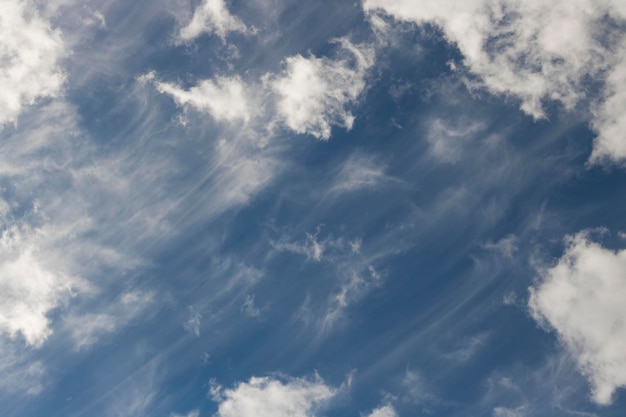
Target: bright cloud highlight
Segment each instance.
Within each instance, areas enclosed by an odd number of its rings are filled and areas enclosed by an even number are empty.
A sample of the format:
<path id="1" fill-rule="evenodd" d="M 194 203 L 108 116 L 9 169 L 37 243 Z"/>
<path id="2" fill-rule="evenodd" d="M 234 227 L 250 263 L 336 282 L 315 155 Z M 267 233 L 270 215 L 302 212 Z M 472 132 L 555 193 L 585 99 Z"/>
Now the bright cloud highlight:
<path id="1" fill-rule="evenodd" d="M 554 328 L 567 348 L 576 359 L 581 370 L 589 379 L 593 387 L 593 400 L 600 404 L 607 404 L 611 403 L 613 393 L 617 388 L 626 386 L 626 324 L 624 320 L 626 312 L 626 250 L 615 251 L 604 248 L 590 239 L 588 233 L 583 232 L 566 239 L 566 250 L 557 264 L 543 273 L 543 280 L 531 289 L 529 306 L 534 318 L 549 327 Z"/>

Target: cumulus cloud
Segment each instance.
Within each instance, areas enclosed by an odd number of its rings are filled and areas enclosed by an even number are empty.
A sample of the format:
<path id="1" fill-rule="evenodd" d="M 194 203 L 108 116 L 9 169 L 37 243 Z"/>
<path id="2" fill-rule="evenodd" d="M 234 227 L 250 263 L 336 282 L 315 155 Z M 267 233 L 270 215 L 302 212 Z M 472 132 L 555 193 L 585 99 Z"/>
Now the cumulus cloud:
<path id="1" fill-rule="evenodd" d="M 226 389 L 220 392 L 214 392 L 219 403 L 216 417 L 312 417 L 318 415 L 318 411 L 332 398 L 336 395 L 337 390 L 327 385 L 318 377 L 310 379 L 300 378 L 289 379 L 284 381 L 268 377 L 253 377 L 247 382 L 243 382 L 231 389 Z"/>
<path id="2" fill-rule="evenodd" d="M 622 43 L 617 59 L 617 63 L 609 73 L 606 79 L 605 95 L 595 111 L 595 117 L 592 122 L 592 127 L 599 133 L 595 140 L 592 154 L 590 158 L 590 163 L 601 163 L 607 161 L 619 161 L 623 163 L 626 159 L 626 105 L 626 38 Z"/>
<path id="3" fill-rule="evenodd" d="M 394 408 L 390 405 L 385 405 L 374 410 L 365 417 L 397 417 L 397 414 Z"/>
<path id="4" fill-rule="evenodd" d="M 15 338 L 19 335 L 31 346 L 40 347 L 51 334 L 49 313 L 73 296 L 73 288 L 79 282 L 57 267 L 61 266 L 50 258 L 51 253 L 43 248 L 42 238 L 38 233 L 25 226 L 14 225 L 2 231 L 0 239 L 0 247 L 2 254 L 0 258 L 0 332 Z"/>
<path id="5" fill-rule="evenodd" d="M 599 135 L 591 162 L 597 162 L 603 159 L 621 160 L 626 156 L 623 133 L 617 128 L 624 125 L 624 72 L 623 53 L 617 54 L 623 46 L 602 34 L 611 32 L 613 37 L 624 38 L 624 31 L 609 26 L 611 19 L 623 22 L 626 18 L 625 9 L 619 0 L 578 0 L 574 2 L 563 0 L 547 2 L 532 0 L 515 1 L 511 0 L 473 0 L 460 3 L 453 0 L 434 2 L 423 0 L 363 0 L 363 7 L 368 12 L 383 11 L 399 19 L 420 24 L 427 22 L 438 24 L 449 41 L 457 45 L 464 58 L 464 64 L 478 79 L 478 84 L 495 94 L 509 96 L 520 100 L 522 110 L 535 118 L 545 118 L 544 102 L 558 101 L 567 109 L 572 109 L 587 96 L 588 79 L 603 80 L 604 74 L 608 72 L 606 96 L 601 99 L 592 125 Z"/>
<path id="6" fill-rule="evenodd" d="M 246 86 L 238 76 L 228 77 L 217 77 L 213 80 L 202 80 L 196 85 L 187 90 L 175 84 L 157 81 L 153 72 L 140 78 L 145 81 L 154 81 L 156 89 L 162 93 L 170 95 L 179 106 L 190 106 L 199 111 L 207 112 L 217 121 L 233 122 L 238 121 L 248 121 L 251 116 L 250 99 L 246 93 Z"/>
<path id="7" fill-rule="evenodd" d="M 588 231 L 566 238 L 566 250 L 556 265 L 544 271 L 542 281 L 532 288 L 529 303 L 530 311 L 535 319 L 546 326 L 555 329 L 563 343 L 576 360 L 581 370 L 588 378 L 592 384 L 594 401 L 600 404 L 609 404 L 612 400 L 612 395 L 617 388 L 626 386 L 626 323 L 624 319 L 626 312 L 626 250 L 614 251 L 603 247 L 590 239 Z"/>
<path id="8" fill-rule="evenodd" d="M 238 18 L 229 13 L 225 0 L 204 0 L 195 10 L 190 22 L 179 31 L 179 40 L 184 42 L 192 40 L 205 33 L 214 33 L 224 41 L 226 37 L 230 32 L 240 32 L 244 33 L 248 31 L 246 25 Z"/>
<path id="9" fill-rule="evenodd" d="M 50 24 L 41 18 L 31 2 L 12 0 L 0 0 L 0 127 L 6 123 L 15 122 L 25 106 L 31 105 L 41 98 L 59 96 L 65 79 L 64 74 L 60 67 L 60 60 L 68 53 L 58 30 L 51 29 Z"/>
<path id="10" fill-rule="evenodd" d="M 340 39 L 339 42 L 347 56 L 342 59 L 319 58 L 314 56 L 305 57 L 300 54 L 286 58 L 284 71 L 278 75 L 268 77 L 270 87 L 278 97 L 277 111 L 279 121 L 295 132 L 301 134 L 309 134 L 319 139 L 328 140 L 331 135 L 331 125 L 342 126 L 349 130 L 353 125 L 355 118 L 346 106 L 355 103 L 365 88 L 366 84 L 365 78 L 367 70 L 374 64 L 374 50 L 360 46 L 355 46 L 346 39 Z"/>

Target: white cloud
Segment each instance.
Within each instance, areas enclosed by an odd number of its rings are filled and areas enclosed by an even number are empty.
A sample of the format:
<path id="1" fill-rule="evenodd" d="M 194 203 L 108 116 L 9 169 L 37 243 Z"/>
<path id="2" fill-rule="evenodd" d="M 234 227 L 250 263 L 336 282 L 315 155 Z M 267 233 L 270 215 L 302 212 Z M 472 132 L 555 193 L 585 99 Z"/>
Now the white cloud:
<path id="1" fill-rule="evenodd" d="M 261 316 L 262 310 L 255 305 L 255 295 L 247 295 L 241 308 L 240 311 L 249 317 L 254 318 Z"/>
<path id="2" fill-rule="evenodd" d="M 190 41 L 205 33 L 216 33 L 223 41 L 230 32 L 240 32 L 244 33 L 248 31 L 246 25 L 238 18 L 230 14 L 226 5 L 225 0 L 204 0 L 195 10 L 190 22 L 180 30 L 179 37 L 179 41 Z"/>
<path id="3" fill-rule="evenodd" d="M 335 322 L 343 313 L 349 305 L 357 301 L 372 288 L 380 285 L 382 276 L 371 264 L 365 268 L 359 265 L 357 266 L 341 266 L 349 270 L 345 272 L 349 274 L 348 280 L 344 278 L 338 292 L 332 296 L 330 306 L 324 318 L 324 326 L 332 326 Z"/>
<path id="4" fill-rule="evenodd" d="M 327 239 L 319 240 L 318 237 L 320 230 L 319 227 L 315 233 L 306 233 L 306 238 L 304 242 L 294 242 L 285 237 L 276 242 L 272 241 L 271 243 L 274 249 L 281 252 L 288 252 L 305 256 L 309 260 L 318 262 L 321 261 L 327 247 L 343 247 L 344 243 L 343 240 Z"/>
<path id="5" fill-rule="evenodd" d="M 200 414 L 199 410 L 193 410 L 183 415 L 184 414 L 173 413 L 169 416 L 172 417 L 199 417 L 200 415 Z"/>
<path id="6" fill-rule="evenodd" d="M 604 158 L 619 160 L 626 156 L 623 131 L 617 128 L 625 123 L 624 114 L 624 60 L 616 57 L 623 46 L 605 39 L 602 31 L 611 31 L 614 36 L 624 38 L 624 32 L 608 27 L 607 16 L 620 21 L 626 19 L 625 9 L 621 0 L 562 0 L 546 2 L 539 0 L 470 0 L 462 2 L 447 0 L 435 2 L 424 0 L 363 0 L 363 8 L 371 13 L 381 10 L 399 19 L 419 23 L 431 22 L 440 26 L 448 40 L 457 45 L 464 57 L 464 64 L 478 79 L 478 85 L 486 87 L 491 93 L 514 97 L 521 101 L 521 109 L 535 118 L 545 118 L 544 101 L 558 101 L 567 109 L 573 109 L 582 99 L 594 99 L 586 96 L 588 89 L 585 83 L 589 77 L 602 81 L 605 71 L 609 72 L 606 97 L 602 99 L 592 125 L 599 135 L 591 162 L 598 162 Z"/>
<path id="7" fill-rule="evenodd" d="M 524 417 L 527 415 L 525 411 L 525 407 L 522 406 L 514 409 L 503 407 L 495 407 L 493 411 L 493 417 Z"/>
<path id="8" fill-rule="evenodd" d="M 566 250 L 556 265 L 544 271 L 542 281 L 532 288 L 529 304 L 533 317 L 541 323 L 555 329 L 564 344 L 577 361 L 580 369 L 589 379 L 593 388 L 593 400 L 600 404 L 609 404 L 612 400 L 612 395 L 617 388 L 626 386 L 626 321 L 626 302 L 626 250 L 612 251 L 590 240 L 588 232 L 582 232 L 566 239 Z"/>
<path id="9" fill-rule="evenodd" d="M 12 0 L 0 0 L 0 127 L 6 123 L 15 122 L 25 106 L 34 104 L 39 98 L 54 97 L 60 94 L 65 77 L 58 63 L 67 53 L 59 31 L 50 28 L 50 24 L 41 18 L 31 2 Z"/>
<path id="10" fill-rule="evenodd" d="M 51 253 L 42 248 L 42 237 L 36 231 L 14 225 L 3 230 L 0 239 L 0 249 L 2 253 L 0 260 L 0 333 L 8 334 L 12 338 L 22 336 L 28 345 L 40 347 L 51 334 L 49 313 L 67 300 L 73 295 L 73 287 L 78 285 L 78 280 L 74 279 L 61 269 L 57 269 L 60 265 L 49 258 Z"/>
<path id="11" fill-rule="evenodd" d="M 196 85 L 186 90 L 175 84 L 155 81 L 155 86 L 159 92 L 170 95 L 179 106 L 190 106 L 200 111 L 209 113 L 215 120 L 229 122 L 250 120 L 252 111 L 250 105 L 250 99 L 246 93 L 247 87 L 238 76 L 232 77 L 218 77 L 214 80 L 202 80 Z M 150 73 L 140 78 L 144 80 L 154 80 L 154 74 Z"/>
<path id="12" fill-rule="evenodd" d="M 2 340 L 0 340 L 0 374 L 3 376 L 0 379 L 0 390 L 12 393 L 24 393 L 28 395 L 36 395 L 40 393 L 44 387 L 47 370 L 42 361 L 31 357 L 30 352 L 25 352 L 23 345 L 20 345 Z"/>
<path id="13" fill-rule="evenodd" d="M 626 38 L 616 56 L 617 62 L 607 76 L 605 95 L 595 112 L 595 116 L 591 126 L 599 133 L 595 140 L 592 154 L 590 158 L 590 163 L 600 163 L 608 161 L 618 161 L 623 163 L 626 159 Z"/>
<path id="14" fill-rule="evenodd" d="M 428 129 L 426 138 L 430 146 L 430 150 L 433 156 L 439 160 L 446 163 L 455 163 L 459 162 L 463 154 L 463 149 L 481 132 L 485 130 L 485 125 L 480 122 L 472 122 L 460 128 L 451 125 L 440 119 L 434 119 L 428 122 Z"/>
<path id="15" fill-rule="evenodd" d="M 184 325 L 185 330 L 195 335 L 199 337 L 201 328 L 202 320 L 202 316 L 200 313 L 191 311 L 191 315 Z"/>
<path id="16" fill-rule="evenodd" d="M 338 125 L 351 130 L 355 117 L 346 107 L 356 102 L 366 86 L 365 78 L 367 70 L 372 66 L 374 61 L 373 50 L 360 46 L 355 46 L 346 39 L 338 40 L 348 57 L 334 60 L 312 56 L 308 57 L 297 55 L 286 58 L 284 71 L 280 75 L 268 76 L 270 88 L 279 96 L 277 107 L 278 120 L 295 132 L 301 134 L 309 134 L 319 139 L 329 140 L 331 133 L 331 125 Z"/>
<path id="17" fill-rule="evenodd" d="M 386 166 L 377 161 L 375 157 L 361 154 L 354 154 L 349 157 L 339 168 L 337 173 L 333 179 L 329 191 L 330 193 L 339 192 L 338 193 L 355 191 L 370 188 L 375 188 L 380 185 L 394 180 L 386 175 Z"/>
<path id="18" fill-rule="evenodd" d="M 219 404 L 216 417 L 312 417 L 318 415 L 317 411 L 336 395 L 336 389 L 328 386 L 318 377 L 311 379 L 298 378 L 290 379 L 285 382 L 268 377 L 253 377 L 247 382 L 239 383 L 235 388 L 223 390 L 219 395 Z"/>
<path id="19" fill-rule="evenodd" d="M 274 249 L 280 252 L 287 252 L 303 256 L 309 261 L 326 264 L 335 270 L 337 285 L 325 301 L 323 306 L 324 312 L 312 312 L 306 301 L 299 314 L 299 318 L 307 322 L 314 322 L 323 332 L 332 329 L 339 320 L 343 318 L 347 308 L 358 301 L 374 288 L 382 284 L 383 280 L 383 275 L 373 264 L 378 254 L 370 256 L 362 252 L 362 240 L 358 238 L 350 240 L 343 237 L 335 237 L 331 235 L 320 238 L 321 228 L 318 227 L 315 233 L 307 233 L 304 241 L 295 241 L 284 235 L 280 240 L 270 242 Z"/>
<path id="20" fill-rule="evenodd" d="M 518 249 L 518 238 L 514 235 L 507 235 L 507 236 L 494 243 L 495 242 L 487 242 L 482 245 L 483 248 L 497 252 L 498 252 L 507 258 L 512 259 Z"/>
<path id="21" fill-rule="evenodd" d="M 368 417 L 397 417 L 397 414 L 394 408 L 390 405 L 386 405 L 375 409 L 371 412 L 371 413 L 366 416 Z"/>
<path id="22" fill-rule="evenodd" d="M 82 314 L 73 313 L 64 318 L 64 325 L 78 350 L 88 347 L 96 343 L 102 336 L 113 333 L 121 327 L 125 325 L 138 316 L 153 301 L 153 294 L 136 291 L 123 293 L 117 300 L 105 306 L 104 311 L 98 312 L 90 312 Z"/>

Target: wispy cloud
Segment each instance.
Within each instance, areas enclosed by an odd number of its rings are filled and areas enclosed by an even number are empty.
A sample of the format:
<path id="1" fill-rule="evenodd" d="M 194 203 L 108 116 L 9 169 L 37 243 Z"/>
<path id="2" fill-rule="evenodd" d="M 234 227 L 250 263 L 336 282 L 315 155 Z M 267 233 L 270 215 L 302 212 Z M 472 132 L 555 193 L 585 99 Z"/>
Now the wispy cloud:
<path id="1" fill-rule="evenodd" d="M 624 124 L 623 83 L 624 66 L 622 43 L 626 33 L 620 29 L 612 35 L 617 41 L 604 42 L 597 34 L 603 31 L 615 31 L 610 27 L 610 19 L 622 21 L 626 18 L 626 12 L 619 1 L 596 2 L 589 0 L 579 2 L 574 6 L 568 1 L 541 3 L 530 1 L 515 2 L 506 0 L 494 2 L 479 0 L 465 2 L 461 5 L 454 1 L 446 1 L 433 4 L 426 1 L 396 0 L 363 0 L 363 8 L 370 13 L 383 11 L 401 20 L 422 23 L 430 22 L 440 26 L 448 40 L 457 45 L 463 55 L 463 63 L 477 79 L 467 82 L 471 88 L 483 87 L 495 94 L 513 97 L 521 102 L 521 110 L 537 119 L 546 117 L 544 104 L 549 101 L 557 101 L 570 111 L 582 102 L 591 103 L 598 100 L 598 110 L 592 125 L 599 135 L 590 162 L 595 163 L 605 160 L 620 161 L 624 158 L 623 138 L 617 127 Z M 599 97 L 592 94 L 588 96 L 587 82 L 589 78 L 606 83 L 607 92 Z"/>

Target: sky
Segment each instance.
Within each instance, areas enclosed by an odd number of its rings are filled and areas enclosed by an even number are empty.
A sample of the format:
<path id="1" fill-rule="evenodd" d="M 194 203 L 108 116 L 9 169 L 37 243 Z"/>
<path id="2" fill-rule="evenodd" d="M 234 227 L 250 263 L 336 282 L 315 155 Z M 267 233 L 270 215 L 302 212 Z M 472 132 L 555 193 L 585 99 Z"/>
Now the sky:
<path id="1" fill-rule="evenodd" d="M 0 0 L 0 417 L 620 417 L 626 415 L 626 1 L 620 0 L 134 0 Z"/>

